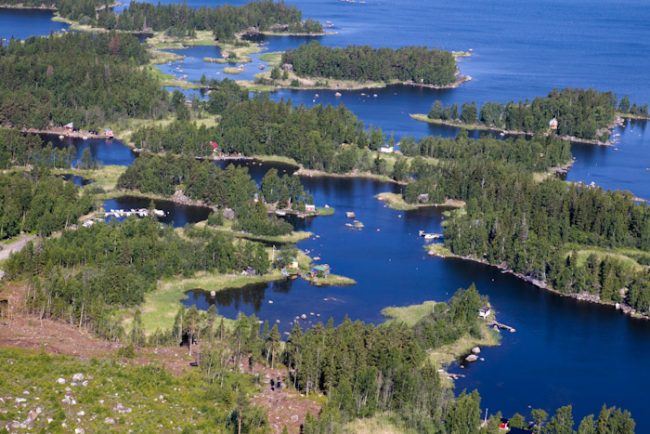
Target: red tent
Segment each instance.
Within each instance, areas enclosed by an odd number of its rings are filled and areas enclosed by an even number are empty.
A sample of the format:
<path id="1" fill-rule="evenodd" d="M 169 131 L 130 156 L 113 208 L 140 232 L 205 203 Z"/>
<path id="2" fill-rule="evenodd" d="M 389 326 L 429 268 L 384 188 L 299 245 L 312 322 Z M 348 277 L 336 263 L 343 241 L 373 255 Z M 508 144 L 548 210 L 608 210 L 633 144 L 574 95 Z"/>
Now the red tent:
<path id="1" fill-rule="evenodd" d="M 213 151 L 216 151 L 219 147 L 218 143 L 215 141 L 210 141 L 210 146 L 212 147 Z"/>

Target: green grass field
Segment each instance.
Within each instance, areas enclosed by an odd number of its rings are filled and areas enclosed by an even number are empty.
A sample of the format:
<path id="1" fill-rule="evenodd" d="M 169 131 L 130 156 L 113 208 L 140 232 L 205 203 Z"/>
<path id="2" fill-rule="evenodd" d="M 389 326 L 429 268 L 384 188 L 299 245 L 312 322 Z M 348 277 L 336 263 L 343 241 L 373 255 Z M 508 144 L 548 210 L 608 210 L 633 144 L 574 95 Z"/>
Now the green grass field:
<path id="1" fill-rule="evenodd" d="M 249 284 L 268 282 L 283 278 L 278 270 L 261 276 L 244 276 L 236 274 L 200 273 L 191 278 L 173 278 L 160 281 L 156 290 L 145 295 L 145 301 L 141 307 L 143 324 L 146 334 L 150 334 L 158 330 L 168 330 L 172 328 L 175 316 L 180 306 L 180 301 L 185 298 L 185 291 L 199 288 L 208 291 L 219 291 L 230 288 L 239 288 Z M 124 324 L 127 330 L 130 328 L 131 315 L 127 315 Z"/>

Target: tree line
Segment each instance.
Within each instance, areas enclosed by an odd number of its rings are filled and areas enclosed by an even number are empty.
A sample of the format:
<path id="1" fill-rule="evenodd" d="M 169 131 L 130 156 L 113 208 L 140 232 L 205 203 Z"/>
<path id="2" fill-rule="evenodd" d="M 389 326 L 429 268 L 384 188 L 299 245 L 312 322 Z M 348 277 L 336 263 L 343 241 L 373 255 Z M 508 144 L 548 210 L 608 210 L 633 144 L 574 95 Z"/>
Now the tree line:
<path id="1" fill-rule="evenodd" d="M 33 166 L 53 168 L 69 168 L 73 163 L 76 157 L 77 150 L 74 145 L 63 148 L 55 148 L 51 143 L 45 144 L 40 136 L 33 134 L 25 134 L 15 130 L 9 129 L 0 129 L 0 168 L 7 169 L 13 166 Z"/>
<path id="2" fill-rule="evenodd" d="M 485 260 L 493 264 L 505 264 L 515 272 L 548 284 L 561 292 L 592 294 L 602 301 L 626 304 L 644 314 L 650 313 L 650 281 L 644 253 L 650 249 L 650 208 L 645 204 L 637 204 L 630 193 L 612 192 L 580 184 L 568 184 L 557 179 L 549 179 L 538 183 L 528 171 L 497 161 L 450 161 L 440 164 L 421 163 L 416 166 L 416 180 L 405 187 L 404 194 L 406 200 L 416 202 L 420 194 L 427 193 L 430 201 L 441 202 L 448 198 L 466 200 L 465 213 L 455 213 L 444 227 L 445 243 L 454 254 Z M 640 266 L 633 266 L 616 255 L 616 249 L 625 249 L 633 257 L 638 252 Z"/>
<path id="3" fill-rule="evenodd" d="M 94 18 L 98 9 L 106 6 L 106 0 L 39 0 L 3 0 L 3 4 L 9 6 L 18 6 L 36 8 L 46 7 L 57 11 L 61 16 L 75 20 L 82 20 L 84 24 L 88 24 L 91 17 Z"/>
<path id="4" fill-rule="evenodd" d="M 259 0 L 240 6 L 224 5 L 217 7 L 204 7 L 194 8 L 184 4 L 156 4 L 133 2 L 123 11 L 117 14 L 110 10 L 104 10 L 98 14 L 96 25 L 104 28 L 131 31 L 162 31 L 175 36 L 194 36 L 197 30 L 208 30 L 213 32 L 216 41 L 232 40 L 236 34 L 252 27 L 260 31 L 274 30 L 305 33 L 319 33 L 323 31 L 322 25 L 314 20 L 303 21 L 301 12 L 297 7 L 270 0 Z"/>
<path id="5" fill-rule="evenodd" d="M 439 374 L 427 355 L 427 351 L 455 341 L 461 336 L 479 334 L 478 309 L 486 302 L 473 285 L 466 289 L 458 289 L 447 303 L 436 303 L 433 310 L 411 327 L 397 321 L 376 325 L 346 319 L 336 327 L 332 320 L 304 330 L 296 322 L 283 345 L 278 327 L 265 322 L 261 328 L 257 317 L 240 314 L 228 328 L 214 306 L 202 312 L 193 307 L 179 309 L 171 334 L 150 336 L 149 343 L 197 339 L 201 342 L 199 364 L 209 384 L 218 384 L 226 378 L 232 366 L 241 366 L 249 372 L 256 363 L 287 370 L 285 387 L 293 388 L 307 395 L 323 395 L 327 398 L 318 418 L 307 416 L 301 432 L 310 434 L 343 432 L 347 422 L 362 417 L 371 417 L 378 414 L 389 415 L 398 426 L 415 432 L 438 433 L 499 433 L 501 412 L 491 415 L 486 425 L 482 426 L 481 398 L 478 392 L 464 392 L 454 398 L 453 390 L 443 385 Z M 533 409 L 528 417 L 515 413 L 511 419 L 511 427 L 530 429 L 539 434 L 574 433 L 576 428 L 571 406 L 564 406 L 551 415 L 542 409 Z M 581 420 L 576 431 L 581 434 L 610 433 L 634 433 L 635 424 L 629 412 L 613 407 L 603 407 L 598 416 L 589 415 Z"/>
<path id="6" fill-rule="evenodd" d="M 457 68 L 455 58 L 450 52 L 422 47 L 405 47 L 397 49 L 383 48 L 377 49 L 367 46 L 350 46 L 343 48 L 332 48 L 323 46 L 317 42 L 310 42 L 295 49 L 289 50 L 283 54 L 282 63 L 293 65 L 293 70 L 298 76 L 317 77 L 361 81 L 376 81 L 389 82 L 395 80 L 430 85 L 447 85 L 453 83 L 456 79 Z"/>
<path id="7" fill-rule="evenodd" d="M 80 195 L 77 188 L 73 184 L 62 179 L 48 174 L 47 171 L 36 170 L 31 172 L 0 174 L 0 239 L 16 236 L 22 232 L 31 232 L 46 237 L 55 231 L 77 223 L 78 218 L 92 209 L 93 205 L 92 198 L 87 195 Z"/>
<path id="8" fill-rule="evenodd" d="M 64 232 L 61 237 L 44 239 L 39 247 L 31 243 L 8 260 L 6 270 L 9 278 L 31 278 L 27 298 L 28 310 L 41 318 L 51 318 L 86 327 L 99 335 L 109 339 L 124 338 L 124 331 L 114 315 L 117 309 L 133 307 L 143 303 L 145 294 L 153 290 L 160 278 L 182 275 L 187 277 L 199 271 L 240 272 L 250 267 L 260 274 L 270 269 L 269 257 L 263 245 L 246 241 L 235 242 L 223 235 L 208 230 L 187 232 L 185 236 L 177 235 L 171 227 L 161 225 L 153 218 L 138 219 L 130 218 L 123 222 L 99 223 L 87 228 Z"/>
<path id="9" fill-rule="evenodd" d="M 73 121 L 76 126 L 96 129 L 108 122 L 123 117 L 157 118 L 169 112 L 168 94 L 160 86 L 159 81 L 140 67 L 149 60 L 145 48 L 131 35 L 112 33 L 89 34 L 81 32 L 45 37 L 31 38 L 25 41 L 11 41 L 7 46 L 0 46 L 0 74 L 3 78 L 0 82 L 0 125 L 20 128 L 46 128 L 51 125 L 60 126 Z"/>
<path id="10" fill-rule="evenodd" d="M 216 7 L 202 7 L 194 8 L 185 4 L 154 4 L 138 2 L 130 2 L 126 8 L 118 13 L 113 11 L 112 2 L 107 0 L 6 0 L 3 4 L 27 6 L 38 8 L 44 6 L 55 9 L 61 16 L 77 21 L 81 24 L 112 30 L 135 32 L 161 31 L 174 36 L 194 36 L 196 31 L 205 30 L 212 31 L 217 40 L 232 40 L 236 34 L 253 27 L 260 31 L 272 31 L 298 33 L 323 33 L 323 28 L 320 22 L 311 19 L 303 20 L 301 11 L 294 6 L 288 5 L 281 1 L 265 0 L 256 0 L 241 6 L 223 5 Z"/>
<path id="11" fill-rule="evenodd" d="M 621 100 L 619 104 L 618 109 L 621 113 L 644 117 L 649 117 L 648 108 L 648 103 L 641 105 L 637 105 L 637 103 L 631 103 L 628 96 L 624 96 Z"/>
<path id="12" fill-rule="evenodd" d="M 559 90 L 553 90 L 545 97 L 538 97 L 531 101 L 501 103 L 487 102 L 478 111 L 476 102 L 464 103 L 459 111 L 457 103 L 446 107 L 436 100 L 428 114 L 428 118 L 461 122 L 468 125 L 479 124 L 499 129 L 531 133 L 537 133 L 549 131 L 551 119 L 557 119 L 557 134 L 563 136 L 571 136 L 583 139 L 607 140 L 609 134 L 607 128 L 615 121 L 616 99 L 612 92 L 599 92 L 592 89 L 578 89 L 567 88 Z"/>
<path id="13" fill-rule="evenodd" d="M 571 149 L 569 143 L 550 136 L 546 137 L 538 136 L 528 139 L 523 137 L 499 139 L 489 136 L 485 136 L 478 139 L 469 139 L 466 131 L 461 131 L 455 139 L 430 136 L 424 137 L 418 141 L 408 137 L 402 139 L 399 144 L 400 150 L 404 155 L 414 157 L 420 156 L 445 160 L 463 160 L 473 158 L 507 162 L 531 171 L 545 171 L 552 167 L 564 165 L 571 160 Z"/>
<path id="14" fill-rule="evenodd" d="M 257 186 L 250 176 L 247 168 L 228 165 L 226 169 L 221 169 L 209 161 L 197 161 L 193 157 L 159 156 L 146 154 L 140 156 L 119 178 L 117 184 L 118 188 L 136 190 L 146 193 L 152 193 L 169 196 L 180 190 L 188 197 L 219 209 L 217 213 L 227 208 L 233 209 L 237 218 L 236 228 L 258 235 L 276 236 L 290 233 L 293 228 L 289 223 L 269 215 L 263 201 L 259 196 Z M 266 191 L 271 191 L 277 186 L 279 195 L 291 191 L 292 197 L 299 199 L 306 195 L 298 181 L 299 189 L 295 182 L 285 177 L 279 178 L 276 173 L 277 180 L 271 176 L 266 178 Z"/>

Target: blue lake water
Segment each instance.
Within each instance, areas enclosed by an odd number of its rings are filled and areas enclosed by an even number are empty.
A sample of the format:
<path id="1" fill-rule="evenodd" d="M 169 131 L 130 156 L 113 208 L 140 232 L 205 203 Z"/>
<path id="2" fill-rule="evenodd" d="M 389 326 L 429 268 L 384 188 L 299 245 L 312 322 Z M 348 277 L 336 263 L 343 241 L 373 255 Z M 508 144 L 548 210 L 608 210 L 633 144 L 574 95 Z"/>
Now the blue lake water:
<path id="1" fill-rule="evenodd" d="M 501 347 L 483 349 L 481 355 L 487 360 L 463 369 L 455 366 L 451 371 L 467 375 L 456 382 L 458 390 L 479 388 L 484 406 L 511 414 L 516 411 L 526 413 L 529 405 L 551 409 L 571 403 L 579 417 L 598 410 L 603 403 L 626 407 L 636 415 L 640 433 L 649 425 L 644 418 L 645 404 L 641 396 L 650 384 L 650 378 L 643 374 L 650 356 L 650 322 L 630 319 L 613 309 L 555 296 L 490 267 L 458 260 L 447 260 L 426 256 L 418 230 L 441 231 L 441 213 L 435 209 L 401 212 L 387 208 L 372 196 L 383 191 L 397 191 L 397 187 L 372 181 L 323 178 L 301 178 L 319 205 L 327 204 L 337 209 L 334 216 L 304 220 L 298 227 L 318 235 L 298 245 L 331 266 L 333 272 L 354 278 L 358 284 L 346 287 L 315 287 L 303 280 L 285 281 L 220 292 L 213 297 L 202 291 L 189 292 L 185 303 L 206 309 L 213 303 L 224 316 L 235 318 L 240 311 L 278 324 L 283 333 L 288 331 L 296 317 L 305 314 L 307 319 L 298 321 L 304 328 L 332 317 L 337 322 L 347 316 L 377 323 L 382 321 L 381 309 L 387 306 L 419 303 L 425 300 L 445 300 L 458 288 L 475 283 L 481 293 L 489 296 L 500 320 L 517 328 L 516 334 L 504 333 Z M 352 210 L 366 227 L 359 231 L 346 228 L 345 212 Z"/>
<path id="2" fill-rule="evenodd" d="M 52 21 L 53 13 L 49 11 L 33 10 L 22 10 L 0 9 L 0 46 L 12 38 L 19 39 L 25 39 L 32 36 L 41 36 L 48 35 L 53 32 L 57 32 L 70 27 L 66 24 Z"/>
<path id="3" fill-rule="evenodd" d="M 54 147 L 64 147 L 75 146 L 76 150 L 76 159 L 72 164 L 76 166 L 78 164 L 82 154 L 85 149 L 89 149 L 92 157 L 97 161 L 104 165 L 130 165 L 136 157 L 136 154 L 126 145 L 121 141 L 117 139 L 106 140 L 104 139 L 86 139 L 66 137 L 60 139 L 58 136 L 49 134 L 40 135 L 46 144 L 51 142 Z"/>
<path id="4" fill-rule="evenodd" d="M 183 227 L 188 224 L 196 223 L 207 219 L 211 211 L 210 208 L 204 207 L 180 205 L 168 200 L 153 200 L 156 209 L 161 210 L 165 212 L 165 216 L 157 219 L 163 223 L 171 225 L 174 227 Z M 124 196 L 104 201 L 103 205 L 104 211 L 116 210 L 120 209 L 125 210 L 148 208 L 152 200 L 147 198 L 143 198 L 130 196 Z M 113 216 L 108 219 L 115 219 Z M 118 218 L 118 220 L 123 220 L 123 218 Z"/>
<path id="5" fill-rule="evenodd" d="M 268 64 L 260 58 L 264 53 L 282 51 L 295 47 L 306 41 L 322 38 L 297 37 L 269 37 L 263 39 L 260 43 L 262 47 L 262 51 L 250 55 L 251 62 L 245 63 L 220 63 L 206 62 L 204 58 L 222 58 L 221 50 L 215 46 L 195 46 L 182 49 L 166 50 L 166 51 L 184 56 L 182 61 L 165 63 L 157 66 L 161 71 L 179 78 L 197 82 L 205 75 L 206 79 L 222 80 L 226 78 L 233 80 L 255 80 L 255 76 L 267 69 Z M 224 68 L 241 68 L 241 72 L 234 74 L 225 73 Z"/>
<path id="6" fill-rule="evenodd" d="M 299 280 L 222 292 L 212 300 L 201 292 L 189 294 L 188 302 L 205 307 L 216 302 L 221 313 L 233 318 L 240 310 L 280 324 L 284 332 L 296 315 L 307 314 L 306 326 L 316 320 L 346 316 L 379 323 L 381 307 L 445 299 L 457 288 L 475 282 L 480 292 L 489 296 L 501 320 L 516 327 L 517 333 L 504 335 L 502 345 L 481 352 L 487 360 L 458 371 L 467 376 L 457 382 L 457 389 L 479 389 L 484 408 L 526 412 L 529 405 L 549 409 L 569 403 L 574 405 L 576 418 L 598 410 L 602 403 L 629 408 L 637 419 L 637 432 L 650 432 L 645 395 L 650 386 L 650 376 L 645 374 L 650 353 L 650 322 L 629 319 L 612 309 L 554 296 L 486 266 L 455 260 L 444 260 L 425 256 L 417 230 L 440 231 L 441 215 L 435 210 L 402 213 L 385 208 L 373 195 L 396 187 L 371 181 L 316 178 L 302 180 L 320 205 L 328 204 L 338 210 L 334 216 L 303 221 L 300 227 L 319 235 L 298 245 L 332 266 L 333 272 L 357 279 L 357 285 L 343 288 L 318 288 Z M 408 113 L 426 112 L 436 98 L 446 103 L 501 101 L 530 98 L 547 93 L 551 88 L 569 86 L 611 90 L 641 103 L 650 102 L 648 75 L 650 68 L 650 8 L 642 0 L 523 0 L 469 0 L 465 2 L 369 0 L 364 4 L 324 0 L 293 0 L 308 17 L 332 21 L 338 34 L 320 39 L 325 45 L 367 44 L 377 46 L 425 45 L 455 50 L 473 49 L 473 56 L 460 62 L 461 71 L 474 79 L 457 89 L 440 91 L 395 86 L 380 90 L 343 92 L 340 98 L 327 91 L 277 91 L 273 96 L 309 105 L 320 103 L 344 104 L 368 124 L 377 126 L 398 136 L 455 135 L 454 129 L 433 127 L 410 119 Z M 595 183 L 606 188 L 623 188 L 650 200 L 650 155 L 650 134 L 645 123 L 634 122 L 622 131 L 618 144 L 612 147 L 572 146 L 576 162 L 567 179 Z M 48 34 L 40 15 L 20 19 L 0 11 L 0 34 Z M 134 157 L 129 149 L 115 141 L 111 144 L 96 143 L 94 154 L 106 164 L 129 164 Z M 199 80 L 203 70 L 217 72 L 200 63 L 205 55 L 197 49 L 183 68 Z M 353 210 L 366 226 L 361 232 L 346 229 L 344 211 Z M 284 49 L 301 42 L 300 38 L 271 38 L 268 51 Z M 247 162 L 254 177 L 259 179 L 266 167 Z M 191 6 L 221 4 L 205 0 L 189 0 Z"/>

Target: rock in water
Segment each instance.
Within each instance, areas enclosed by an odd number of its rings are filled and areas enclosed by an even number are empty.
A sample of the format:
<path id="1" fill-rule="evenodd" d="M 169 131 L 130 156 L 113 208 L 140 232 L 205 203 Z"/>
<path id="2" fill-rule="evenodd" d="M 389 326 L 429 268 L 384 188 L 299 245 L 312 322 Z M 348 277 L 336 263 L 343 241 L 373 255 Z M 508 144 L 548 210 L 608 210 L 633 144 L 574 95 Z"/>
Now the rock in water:
<path id="1" fill-rule="evenodd" d="M 465 359 L 466 362 L 476 362 L 478 360 L 478 356 L 477 356 L 474 354 L 469 354 Z"/>
<path id="2" fill-rule="evenodd" d="M 471 349 L 472 354 L 480 354 L 481 350 L 480 351 L 480 347 L 476 346 Z"/>

